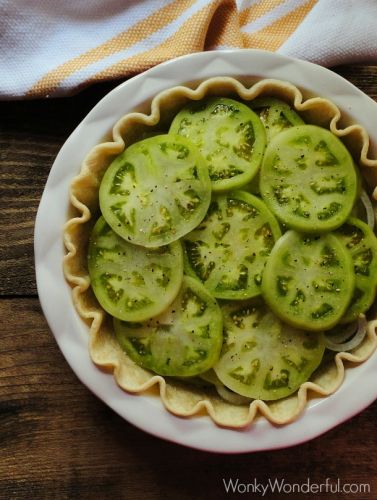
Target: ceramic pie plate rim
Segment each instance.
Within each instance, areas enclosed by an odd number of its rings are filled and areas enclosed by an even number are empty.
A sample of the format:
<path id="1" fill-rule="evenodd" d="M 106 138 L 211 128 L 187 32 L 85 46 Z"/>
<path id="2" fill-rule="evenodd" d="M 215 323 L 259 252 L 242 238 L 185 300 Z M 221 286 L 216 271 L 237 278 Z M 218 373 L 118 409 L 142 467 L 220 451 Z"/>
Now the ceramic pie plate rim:
<path id="1" fill-rule="evenodd" d="M 309 92 L 332 100 L 346 114 L 365 127 L 371 137 L 371 152 L 375 154 L 377 134 L 373 134 L 373 118 L 377 111 L 377 104 L 353 85 L 333 72 L 314 64 L 269 52 L 248 49 L 197 53 L 181 57 L 159 65 L 123 83 L 107 94 L 88 114 L 63 145 L 53 165 L 39 206 L 35 228 L 35 261 L 38 291 L 43 311 L 60 349 L 78 378 L 96 395 L 123 418 L 148 433 L 179 444 L 207 451 L 226 453 L 241 453 L 287 447 L 312 439 L 336 426 L 361 411 L 377 398 L 377 388 L 360 382 L 372 377 L 377 365 L 376 352 L 369 360 L 347 371 L 345 380 L 336 393 L 326 398 L 313 398 L 296 421 L 286 425 L 277 426 L 260 417 L 250 426 L 241 430 L 226 429 L 215 425 L 208 416 L 180 418 L 169 413 L 158 398 L 151 395 L 130 395 L 118 387 L 111 374 L 99 370 L 90 359 L 88 349 L 88 329 L 75 310 L 71 298 L 71 290 L 63 275 L 62 262 L 64 251 L 61 229 L 67 218 L 69 185 L 72 178 L 78 171 L 86 153 L 107 134 L 122 115 L 136 108 L 163 90 L 191 80 L 194 74 L 197 81 L 216 76 L 253 76 L 286 80 Z M 351 390 L 358 384 L 358 391 Z"/>

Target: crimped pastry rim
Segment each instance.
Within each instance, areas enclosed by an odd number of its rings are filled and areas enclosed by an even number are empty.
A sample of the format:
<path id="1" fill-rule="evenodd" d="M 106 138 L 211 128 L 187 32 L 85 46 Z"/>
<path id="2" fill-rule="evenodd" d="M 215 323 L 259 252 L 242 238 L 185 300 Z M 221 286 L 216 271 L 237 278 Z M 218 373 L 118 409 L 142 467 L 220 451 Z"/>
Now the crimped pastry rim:
<path id="1" fill-rule="evenodd" d="M 318 97 L 303 100 L 302 94 L 293 84 L 273 79 L 264 79 L 247 88 L 238 80 L 228 77 L 216 77 L 205 80 L 194 89 L 181 85 L 161 92 L 151 101 L 151 113 L 147 115 L 142 113 L 128 113 L 117 122 L 113 129 L 113 141 L 102 143 L 94 147 L 85 158 L 80 173 L 71 181 L 70 200 L 78 215 L 69 219 L 64 228 L 64 241 L 67 251 L 64 260 L 64 274 L 72 289 L 73 299 L 75 306 L 82 318 L 89 322 L 89 349 L 92 360 L 100 367 L 104 367 L 113 372 L 116 382 L 125 390 L 135 393 L 142 393 L 154 386 L 158 387 L 159 394 L 167 410 L 179 416 L 188 417 L 206 412 L 217 425 L 234 428 L 242 428 L 252 423 L 259 413 L 274 424 L 286 424 L 293 421 L 301 414 L 307 403 L 309 394 L 320 396 L 328 396 L 339 388 L 345 376 L 344 362 L 360 363 L 368 359 L 377 347 L 377 319 L 370 321 L 368 325 L 368 333 L 363 345 L 352 353 L 338 353 L 335 357 L 335 367 L 336 373 L 327 387 L 311 381 L 305 382 L 294 396 L 295 403 L 289 411 L 282 414 L 272 410 L 279 402 L 271 404 L 256 400 L 251 403 L 247 411 L 237 416 L 228 411 L 229 404 L 216 401 L 211 397 L 196 396 L 189 405 L 178 406 L 176 397 L 172 398 L 170 393 L 176 393 L 183 390 L 180 386 L 157 375 L 144 376 L 147 372 L 133 364 L 121 350 L 115 348 L 104 356 L 101 341 L 101 325 L 104 330 L 105 314 L 101 307 L 87 304 L 90 287 L 90 280 L 85 268 L 77 269 L 75 262 L 81 249 L 77 239 L 81 229 L 91 218 L 91 212 L 84 200 L 88 195 L 80 191 L 80 184 L 88 184 L 93 193 L 99 187 L 100 177 L 106 163 L 109 159 L 123 151 L 128 127 L 138 124 L 153 126 L 158 124 L 166 102 L 185 99 L 192 100 L 200 99 L 209 93 L 221 95 L 225 92 L 235 93 L 242 99 L 249 100 L 255 97 L 265 95 L 277 95 L 286 99 L 300 112 L 325 116 L 328 127 L 334 134 L 345 139 L 351 139 L 361 166 L 372 168 L 377 168 L 377 160 L 368 158 L 369 140 L 368 134 L 361 125 L 353 124 L 343 128 L 337 128 L 342 116 L 337 106 L 328 100 Z M 135 374 L 135 370 L 140 372 L 136 382 L 129 379 Z"/>

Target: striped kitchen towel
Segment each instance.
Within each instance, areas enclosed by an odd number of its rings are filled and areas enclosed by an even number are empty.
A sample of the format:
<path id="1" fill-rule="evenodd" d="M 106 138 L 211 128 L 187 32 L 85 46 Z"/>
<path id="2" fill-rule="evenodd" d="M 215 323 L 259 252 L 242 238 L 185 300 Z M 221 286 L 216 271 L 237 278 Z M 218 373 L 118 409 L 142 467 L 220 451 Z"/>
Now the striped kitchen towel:
<path id="1" fill-rule="evenodd" d="M 0 98 L 5 99 L 61 96 L 75 92 L 94 82 L 129 77 L 163 61 L 184 54 L 206 50 L 228 48 L 260 48 L 298 57 L 325 65 L 361 61 L 377 61 L 377 0 L 124 0 L 0 0 Z"/>

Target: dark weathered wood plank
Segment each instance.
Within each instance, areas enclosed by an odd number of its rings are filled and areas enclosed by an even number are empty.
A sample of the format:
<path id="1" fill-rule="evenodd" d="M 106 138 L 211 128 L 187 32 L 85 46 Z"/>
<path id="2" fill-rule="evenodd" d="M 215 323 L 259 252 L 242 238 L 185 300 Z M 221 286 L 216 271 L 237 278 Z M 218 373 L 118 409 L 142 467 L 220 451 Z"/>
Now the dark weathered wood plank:
<path id="1" fill-rule="evenodd" d="M 377 403 L 353 419 L 315 440 L 289 449 L 230 457 L 210 454 L 185 448 L 157 439 L 138 430 L 116 415 L 94 396 L 78 381 L 61 354 L 45 322 L 37 300 L 33 298 L 0 299 L 0 314 L 7 326 L 1 337 L 0 364 L 0 498 L 55 498 L 59 499 L 86 498 L 163 499 L 226 498 L 223 480 L 238 479 L 243 483 L 264 482 L 277 478 L 288 483 L 325 482 L 327 476 L 334 484 L 338 477 L 343 482 L 369 483 L 373 493 L 377 492 L 377 435 L 376 431 Z M 373 494 L 358 494 L 358 500 L 374 498 Z M 334 495 L 328 498 L 356 498 L 356 496 Z M 296 495 L 291 498 L 309 498 L 306 494 Z"/>
<path id="2" fill-rule="evenodd" d="M 50 168 L 52 159 L 56 154 L 60 145 L 56 138 L 32 138 L 26 133 L 18 133 L 17 137 L 8 132 L 2 135 L 0 147 L 3 151 L 0 174 L 0 209 L 1 213 L 0 230 L 0 293 L 17 295 L 36 293 L 35 284 L 33 256 L 33 241 L 34 221 L 38 205 Z"/>
<path id="3" fill-rule="evenodd" d="M 357 64 L 353 65 L 339 66 L 332 69 L 337 73 L 344 77 L 372 98 L 377 100 L 377 65 L 365 65 Z"/>
<path id="4" fill-rule="evenodd" d="M 0 213 L 0 295 L 36 295 L 33 255 L 33 240 L 34 222 L 39 202 L 52 164 L 59 150 L 69 135 L 91 109 L 116 83 L 108 84 L 94 87 L 81 94 L 65 99 L 9 102 L 0 102 Z"/>

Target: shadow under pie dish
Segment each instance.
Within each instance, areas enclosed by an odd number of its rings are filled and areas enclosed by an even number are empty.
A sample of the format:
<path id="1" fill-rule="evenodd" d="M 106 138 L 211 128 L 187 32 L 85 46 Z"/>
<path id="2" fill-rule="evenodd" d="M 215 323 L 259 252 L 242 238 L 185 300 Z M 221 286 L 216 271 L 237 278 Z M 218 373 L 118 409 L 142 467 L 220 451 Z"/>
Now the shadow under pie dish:
<path id="1" fill-rule="evenodd" d="M 367 330 L 363 341 L 349 352 L 340 352 L 324 359 L 320 364 L 313 364 L 309 380 L 304 382 L 291 394 L 276 400 L 264 400 L 254 398 L 250 401 L 234 398 L 235 404 L 224 400 L 213 388 L 213 381 L 182 380 L 177 372 L 173 377 L 154 373 L 134 362 L 121 347 L 115 335 L 111 318 L 100 306 L 91 288 L 87 262 L 88 245 L 94 224 L 99 217 L 99 194 L 101 182 L 116 157 L 140 141 L 166 136 L 175 118 L 187 105 L 219 99 L 230 99 L 250 108 L 255 102 L 274 99 L 284 104 L 305 123 L 330 130 L 333 136 L 340 137 L 358 165 L 368 172 L 368 191 L 372 192 L 375 185 L 373 179 L 377 161 L 367 158 L 368 137 L 363 128 L 357 125 L 343 125 L 341 113 L 333 102 L 319 97 L 303 98 L 300 90 L 292 84 L 274 79 L 263 79 L 251 85 L 229 77 L 218 77 L 205 80 L 193 88 L 186 86 L 173 87 L 159 94 L 152 100 L 149 113 L 128 113 L 115 124 L 111 140 L 95 146 L 85 159 L 80 174 L 72 181 L 71 190 L 72 216 L 65 225 L 64 238 L 68 252 L 64 259 L 64 269 L 67 280 L 73 288 L 73 298 L 75 306 L 90 328 L 89 345 L 91 358 L 97 365 L 113 371 L 117 383 L 126 390 L 135 393 L 142 393 L 154 386 L 158 387 L 159 394 L 166 408 L 176 415 L 188 417 L 205 412 L 220 426 L 238 428 L 249 426 L 259 413 L 274 424 L 287 424 L 298 417 L 311 397 L 328 396 L 338 389 L 343 380 L 345 369 L 368 359 L 374 351 L 377 341 L 375 330 L 377 322 L 369 312 Z M 261 159 L 252 176 L 224 187 L 211 189 L 212 200 L 222 200 L 235 190 L 251 193 L 259 199 L 258 186 L 252 185 L 259 170 L 262 182 Z M 259 303 L 252 291 L 246 297 L 225 295 L 214 298 L 222 304 L 225 299 L 229 308 L 229 301 L 241 301 L 243 305 Z M 209 199 L 206 208 L 194 224 L 181 238 L 196 230 L 208 209 Z M 212 176 L 212 184 L 224 180 L 225 175 Z M 232 201 L 236 200 L 246 203 L 250 198 L 234 195 Z M 275 216 L 286 235 L 288 226 Z M 185 274 L 192 274 L 192 266 L 185 266 Z M 265 129 L 266 140 L 277 141 L 278 135 L 268 139 Z M 312 339 L 320 334 L 316 332 L 307 334 Z M 360 193 L 360 180 L 354 184 Z M 279 386 L 279 378 L 275 385 L 270 386 L 276 390 Z M 337 231 L 344 221 L 330 231 Z M 333 328 L 333 324 L 327 323 L 325 329 Z M 162 313 L 171 305 L 172 299 L 167 304 Z M 292 128 L 302 126 L 291 122 Z M 353 285 L 347 283 L 343 286 L 348 289 Z M 276 233 L 275 244 L 281 235 Z M 269 107 L 265 105 L 259 108 L 264 110 Z M 235 169 L 235 177 L 241 174 Z M 345 301 L 351 301 L 351 294 Z M 290 325 L 291 330 L 298 325 Z M 330 229 L 325 227 L 326 234 Z"/>

